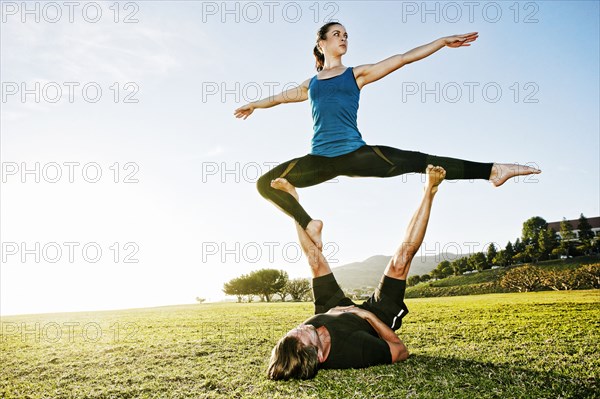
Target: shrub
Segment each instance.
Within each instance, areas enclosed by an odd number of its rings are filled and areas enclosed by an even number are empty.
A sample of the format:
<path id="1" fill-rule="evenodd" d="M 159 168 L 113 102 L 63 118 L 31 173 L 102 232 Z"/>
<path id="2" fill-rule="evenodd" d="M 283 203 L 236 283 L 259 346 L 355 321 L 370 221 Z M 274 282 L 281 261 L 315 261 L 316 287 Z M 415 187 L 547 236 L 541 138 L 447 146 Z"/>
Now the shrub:
<path id="1" fill-rule="evenodd" d="M 505 274 L 500 282 L 500 285 L 505 288 L 516 289 L 520 292 L 526 292 L 534 290 L 542 285 L 542 274 L 538 267 L 528 265 L 526 266 L 518 267 L 509 271 Z"/>
<path id="2" fill-rule="evenodd" d="M 579 283 L 579 286 L 587 288 L 600 288 L 600 263 L 596 263 L 594 264 L 589 264 L 580 266 L 579 268 L 575 270 L 576 279 Z"/>
<path id="3" fill-rule="evenodd" d="M 576 273 L 572 270 L 567 269 L 563 270 L 541 270 L 541 285 L 556 291 L 561 290 L 569 290 L 577 288 L 580 284 L 576 276 Z"/>

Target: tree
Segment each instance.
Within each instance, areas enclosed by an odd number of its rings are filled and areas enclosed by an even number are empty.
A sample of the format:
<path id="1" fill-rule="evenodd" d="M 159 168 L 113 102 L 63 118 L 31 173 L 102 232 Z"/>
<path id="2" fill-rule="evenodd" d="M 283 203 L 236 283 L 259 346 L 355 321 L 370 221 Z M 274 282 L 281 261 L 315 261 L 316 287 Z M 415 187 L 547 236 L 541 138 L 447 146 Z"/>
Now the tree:
<path id="1" fill-rule="evenodd" d="M 600 253 L 600 236 L 597 236 L 594 240 L 593 242 L 592 251 L 598 254 Z"/>
<path id="2" fill-rule="evenodd" d="M 538 242 L 538 245 L 540 253 L 540 259 L 549 259 L 553 251 L 558 245 L 558 241 L 556 233 L 552 228 L 548 227 L 544 230 L 540 231 Z"/>
<path id="3" fill-rule="evenodd" d="M 207 300 L 206 299 L 201 297 L 197 297 L 195 298 L 198 303 L 203 303 Z"/>
<path id="4" fill-rule="evenodd" d="M 578 221 L 579 239 L 581 242 L 581 249 L 583 253 L 589 255 L 593 246 L 593 242 L 595 237 L 592 227 L 589 223 L 588 219 L 581 213 Z"/>
<path id="5" fill-rule="evenodd" d="M 241 276 L 242 277 L 235 278 L 224 284 L 223 291 L 226 295 L 231 295 L 237 297 L 237 301 L 238 303 L 242 302 L 243 296 L 247 294 L 246 292 L 245 282 L 243 281 L 245 277 Z"/>
<path id="6" fill-rule="evenodd" d="M 579 238 L 583 240 L 583 239 L 590 240 L 594 238 L 595 236 L 592 227 L 589 223 L 588 219 L 581 212 L 578 222 Z"/>
<path id="7" fill-rule="evenodd" d="M 468 264 L 471 269 L 481 271 L 487 269 L 488 267 L 486 258 L 483 252 L 476 252 L 471 255 L 468 259 Z"/>
<path id="8" fill-rule="evenodd" d="M 545 230 L 548 225 L 546 221 L 542 218 L 538 216 L 534 216 L 536 217 L 532 217 L 523 223 L 522 232 L 522 241 L 525 243 L 530 243 L 534 242 L 537 243 L 539 236 L 540 231 Z"/>
<path id="9" fill-rule="evenodd" d="M 555 247 L 551 252 L 552 255 L 558 257 L 562 255 L 563 255 L 564 250 L 560 248 L 562 247 Z"/>
<path id="10" fill-rule="evenodd" d="M 453 274 L 453 270 L 451 266 L 451 264 L 448 260 L 444 260 L 438 264 L 437 269 L 439 269 L 441 275 L 443 279 L 444 278 L 449 276 Z"/>
<path id="11" fill-rule="evenodd" d="M 246 296 L 248 302 L 253 302 L 255 294 L 256 295 L 260 296 L 261 300 L 264 300 L 260 293 L 260 281 L 251 274 L 249 275 L 245 275 L 241 276 L 242 288 Z"/>
<path id="12" fill-rule="evenodd" d="M 514 254 L 510 254 L 513 252 L 505 249 L 499 251 L 494 259 L 493 263 L 496 265 L 503 266 L 508 266 L 512 265 L 513 261 L 513 258 Z"/>
<path id="13" fill-rule="evenodd" d="M 560 251 L 563 255 L 568 256 L 573 252 L 574 246 L 575 235 L 572 228 L 571 224 L 563 216 L 563 219 L 560 224 L 560 232 L 561 238 L 559 247 Z"/>
<path id="14" fill-rule="evenodd" d="M 467 271 L 468 267 L 468 257 L 465 256 L 454 260 L 451 264 L 452 267 L 454 272 L 454 275 L 460 275 L 466 271 Z"/>
<path id="15" fill-rule="evenodd" d="M 523 260 L 526 261 L 530 261 L 533 263 L 537 263 L 541 255 L 541 253 L 539 247 L 538 241 L 531 241 L 526 244 L 526 246 L 525 251 L 521 254 L 523 254 Z"/>
<path id="16" fill-rule="evenodd" d="M 503 265 L 507 266 L 512 265 L 513 261 L 513 257 L 515 254 L 514 248 L 511 242 L 509 241 L 506 246 L 505 249 L 505 256 L 504 258 L 506 263 Z"/>
<path id="17" fill-rule="evenodd" d="M 540 232 L 546 229 L 548 225 L 544 219 L 538 216 L 530 218 L 523 223 L 522 232 L 522 242 L 525 247 L 523 251 L 525 255 L 522 259 L 524 261 L 531 261 L 536 264 L 541 255 L 539 248 L 539 240 Z"/>
<path id="18" fill-rule="evenodd" d="M 285 303 L 285 298 L 288 294 L 289 293 L 288 288 L 289 277 L 288 273 L 282 270 L 280 270 L 280 275 L 281 273 L 280 279 L 277 284 L 275 293 L 279 295 L 283 303 L 284 301 Z"/>
<path id="19" fill-rule="evenodd" d="M 415 275 L 408 277 L 408 278 L 407 282 L 408 286 L 413 286 L 418 284 L 421 280 L 419 275 Z"/>
<path id="20" fill-rule="evenodd" d="M 431 280 L 431 276 L 428 274 L 424 274 L 420 276 L 420 281 L 422 282 L 426 282 L 430 280 Z"/>
<path id="21" fill-rule="evenodd" d="M 523 260 L 525 248 L 525 244 L 521 242 L 522 241 L 518 238 L 517 238 L 513 246 L 514 253 L 513 258 L 513 260 L 522 262 Z"/>
<path id="22" fill-rule="evenodd" d="M 527 261 L 528 256 L 525 251 L 523 251 L 515 254 L 512 259 L 515 264 L 519 264 L 526 263 Z"/>
<path id="23" fill-rule="evenodd" d="M 306 278 L 297 278 L 288 281 L 287 286 L 287 291 L 292 298 L 292 300 L 297 302 L 305 300 L 308 294 L 310 293 L 311 287 L 310 281 Z"/>
<path id="24" fill-rule="evenodd" d="M 487 249 L 486 258 L 489 266 L 495 265 L 495 259 L 497 255 L 497 250 L 494 244 L 495 243 L 490 243 L 490 244 Z"/>
<path id="25" fill-rule="evenodd" d="M 273 294 L 280 293 L 287 282 L 287 273 L 280 270 L 272 269 L 263 269 L 251 272 L 249 276 L 251 283 L 250 293 L 259 295 L 263 301 L 271 302 Z"/>
<path id="26" fill-rule="evenodd" d="M 506 250 L 499 250 L 496 255 L 493 259 L 493 264 L 495 265 L 502 266 L 506 266 Z"/>

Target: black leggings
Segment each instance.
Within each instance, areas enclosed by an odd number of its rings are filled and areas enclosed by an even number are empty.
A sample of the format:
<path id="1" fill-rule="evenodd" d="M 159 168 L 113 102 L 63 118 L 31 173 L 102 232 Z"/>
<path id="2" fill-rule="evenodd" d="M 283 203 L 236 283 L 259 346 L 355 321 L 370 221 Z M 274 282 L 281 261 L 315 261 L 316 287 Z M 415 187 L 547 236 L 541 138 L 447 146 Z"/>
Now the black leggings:
<path id="1" fill-rule="evenodd" d="M 310 154 L 282 163 L 260 177 L 257 183 L 258 191 L 263 197 L 279 206 L 282 210 L 295 219 L 304 230 L 312 219 L 294 197 L 288 193 L 271 187 L 270 181 L 279 177 L 285 177 L 293 186 L 301 188 L 319 184 L 338 176 L 361 177 L 391 177 L 413 172 L 424 173 L 428 164 L 436 166 L 442 166 L 446 171 L 446 179 L 489 179 L 493 163 L 481 163 L 446 157 L 440 157 L 413 151 L 407 151 L 385 146 L 375 146 L 365 145 L 350 153 L 334 157 L 319 156 Z"/>

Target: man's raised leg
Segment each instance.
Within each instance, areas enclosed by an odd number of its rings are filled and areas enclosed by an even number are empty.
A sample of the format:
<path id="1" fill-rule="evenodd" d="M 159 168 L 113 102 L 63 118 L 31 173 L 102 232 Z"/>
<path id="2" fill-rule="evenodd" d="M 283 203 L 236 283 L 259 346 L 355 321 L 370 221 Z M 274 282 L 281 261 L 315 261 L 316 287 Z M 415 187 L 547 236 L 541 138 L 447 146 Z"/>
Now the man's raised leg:
<path id="1" fill-rule="evenodd" d="M 428 223 L 433 199 L 438 190 L 439 184 L 444 180 L 446 172 L 442 167 L 428 165 L 426 172 L 427 179 L 424 189 L 424 194 L 419 207 L 413 216 L 407 228 L 403 242 L 397 250 L 385 269 L 384 274 L 389 277 L 401 280 L 406 280 L 412 260 L 422 243 Z"/>

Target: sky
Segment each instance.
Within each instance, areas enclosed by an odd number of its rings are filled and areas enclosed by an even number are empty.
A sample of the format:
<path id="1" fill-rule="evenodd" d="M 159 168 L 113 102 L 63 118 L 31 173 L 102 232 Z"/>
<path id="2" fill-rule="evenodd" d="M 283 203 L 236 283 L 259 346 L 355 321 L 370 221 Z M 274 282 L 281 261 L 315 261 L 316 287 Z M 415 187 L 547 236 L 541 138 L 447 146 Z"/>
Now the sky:
<path id="1" fill-rule="evenodd" d="M 348 33 L 348 50 L 342 61 L 346 67 L 374 63 L 443 37 L 477 31 L 480 37 L 469 47 L 444 48 L 422 60 L 403 67 L 362 89 L 357 125 L 366 143 L 484 162 L 515 162 L 539 167 L 543 174 L 513 179 L 497 189 L 485 181 L 444 181 L 434 205 L 421 255 L 445 251 L 462 254 L 485 249 L 490 242 L 502 246 L 520 236 L 523 222 L 536 215 L 550 221 L 600 216 L 599 37 L 599 3 L 595 1 L 466 2 L 170 2 L 162 1 L 54 3 L 5 1 L 1 4 L 0 47 L 1 108 L 0 135 L 1 178 L 0 187 L 0 315 L 98 310 L 194 303 L 197 296 L 212 301 L 221 300 L 224 281 L 260 268 L 284 269 L 292 278 L 311 276 L 298 244 L 293 220 L 259 195 L 255 180 L 275 165 L 311 152 L 312 121 L 309 101 L 256 110 L 246 121 L 233 116 L 234 109 L 294 86 L 316 74 L 312 52 L 318 27 L 332 19 L 343 23 Z M 310 216 L 324 221 L 324 254 L 333 267 L 379 255 L 391 255 L 398 246 L 422 193 L 422 175 L 414 174 L 383 179 L 342 177 L 298 192 Z"/>

